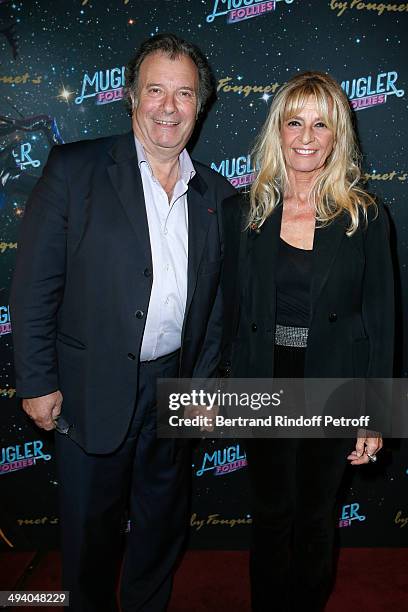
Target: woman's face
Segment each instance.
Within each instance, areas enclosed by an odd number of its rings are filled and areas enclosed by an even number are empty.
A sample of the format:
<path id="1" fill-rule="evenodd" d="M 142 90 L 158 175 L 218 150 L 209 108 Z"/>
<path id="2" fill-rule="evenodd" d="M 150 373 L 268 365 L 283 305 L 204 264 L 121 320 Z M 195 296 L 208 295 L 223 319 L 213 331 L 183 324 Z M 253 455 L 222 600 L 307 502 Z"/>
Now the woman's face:
<path id="1" fill-rule="evenodd" d="M 295 116 L 287 118 L 283 123 L 281 130 L 281 141 L 282 149 L 287 169 L 291 169 L 297 172 L 313 173 L 322 169 L 327 159 L 333 150 L 334 138 L 333 133 L 319 116 L 319 112 L 314 97 L 309 97 L 304 107 Z"/>

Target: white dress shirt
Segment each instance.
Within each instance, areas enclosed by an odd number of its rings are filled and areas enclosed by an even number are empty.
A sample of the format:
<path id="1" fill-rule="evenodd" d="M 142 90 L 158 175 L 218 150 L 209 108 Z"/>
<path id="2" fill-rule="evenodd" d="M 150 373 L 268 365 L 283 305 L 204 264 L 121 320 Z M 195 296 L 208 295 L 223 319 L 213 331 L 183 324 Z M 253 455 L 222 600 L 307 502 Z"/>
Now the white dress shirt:
<path id="1" fill-rule="evenodd" d="M 179 175 L 170 204 L 167 194 L 154 175 L 141 144 L 135 136 L 139 169 L 141 173 L 149 231 L 153 266 L 153 281 L 140 355 L 140 361 L 153 360 L 168 354 L 180 348 L 187 294 L 188 236 L 188 213 L 187 200 L 188 182 L 196 174 L 191 159 L 186 150 L 181 151 L 179 158 Z"/>

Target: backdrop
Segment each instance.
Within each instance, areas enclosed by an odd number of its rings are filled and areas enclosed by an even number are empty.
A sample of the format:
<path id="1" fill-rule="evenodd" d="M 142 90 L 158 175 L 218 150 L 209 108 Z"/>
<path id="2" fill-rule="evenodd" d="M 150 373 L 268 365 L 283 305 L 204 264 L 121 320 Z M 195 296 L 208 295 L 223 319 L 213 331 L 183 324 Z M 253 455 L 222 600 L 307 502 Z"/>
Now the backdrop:
<path id="1" fill-rule="evenodd" d="M 248 151 L 265 118 L 276 89 L 292 75 L 313 68 L 331 73 L 343 86 L 355 111 L 369 186 L 388 206 L 392 220 L 399 302 L 397 375 L 408 376 L 407 327 L 408 274 L 408 218 L 407 197 L 408 171 L 406 144 L 408 139 L 407 100 L 408 77 L 407 56 L 408 3 L 394 2 L 276 0 L 62 0 L 0 1 L 0 362 L 0 549 L 33 549 L 58 546 L 57 486 L 52 435 L 44 435 L 24 417 L 15 395 L 12 359 L 12 330 L 7 302 L 17 243 L 17 235 L 28 194 L 37 180 L 53 144 L 114 134 L 129 130 L 130 124 L 123 105 L 124 66 L 142 40 L 159 32 L 171 31 L 199 45 L 208 57 L 216 74 L 218 97 L 195 141 L 193 156 L 227 177 L 238 189 L 250 184 L 255 174 Z M 349 469 L 338 508 L 339 534 L 343 546 L 399 546 L 408 545 L 408 447 L 405 441 L 389 441 L 378 465 Z M 238 441 L 207 442 L 196 450 L 192 468 L 195 489 L 191 521 L 192 547 L 238 548 L 247 546 L 250 518 L 245 457 Z"/>

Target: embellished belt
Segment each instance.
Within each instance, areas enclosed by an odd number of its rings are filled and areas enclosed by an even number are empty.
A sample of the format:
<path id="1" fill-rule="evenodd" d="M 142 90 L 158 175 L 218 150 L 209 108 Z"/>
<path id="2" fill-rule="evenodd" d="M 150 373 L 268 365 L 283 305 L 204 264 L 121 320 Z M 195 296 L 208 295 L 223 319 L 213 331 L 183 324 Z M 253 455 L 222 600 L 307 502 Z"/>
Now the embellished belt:
<path id="1" fill-rule="evenodd" d="M 284 326 L 277 324 L 275 331 L 275 344 L 281 346 L 303 348 L 307 347 L 308 332 L 308 328 L 288 326 Z"/>

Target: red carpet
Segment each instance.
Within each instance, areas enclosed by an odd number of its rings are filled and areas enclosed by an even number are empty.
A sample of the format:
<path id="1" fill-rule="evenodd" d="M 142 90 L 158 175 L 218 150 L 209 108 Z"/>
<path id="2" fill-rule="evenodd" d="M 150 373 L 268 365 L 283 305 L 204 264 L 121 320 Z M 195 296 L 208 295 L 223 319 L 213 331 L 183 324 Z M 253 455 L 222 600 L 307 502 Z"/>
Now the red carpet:
<path id="1" fill-rule="evenodd" d="M 408 612 L 408 549 L 378 549 L 373 548 L 357 549 L 341 550 L 335 589 L 325 612 Z M 174 590 L 169 612 L 249 612 L 248 554 L 244 552 L 206 551 L 188 551 L 176 575 Z M 0 589 L 5 590 L 15 588 L 19 590 L 50 590 L 59 588 L 60 572 L 59 554 L 55 552 L 47 553 L 2 553 L 0 557 Z M 35 610 L 47 612 L 50 608 L 36 607 Z M 34 608 L 18 608 L 31 612 Z"/>

